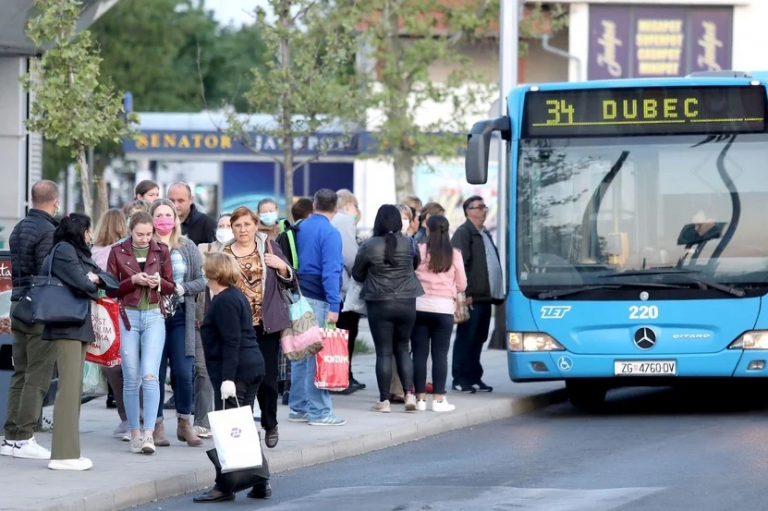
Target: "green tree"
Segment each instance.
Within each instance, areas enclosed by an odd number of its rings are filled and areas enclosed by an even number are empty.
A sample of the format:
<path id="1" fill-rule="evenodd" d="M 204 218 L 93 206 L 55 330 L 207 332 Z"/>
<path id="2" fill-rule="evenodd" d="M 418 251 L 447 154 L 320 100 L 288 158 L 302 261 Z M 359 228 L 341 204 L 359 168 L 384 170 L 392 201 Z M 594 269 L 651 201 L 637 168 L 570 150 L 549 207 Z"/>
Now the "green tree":
<path id="1" fill-rule="evenodd" d="M 135 122 L 138 118 L 134 115 L 125 118 L 120 94 L 116 94 L 109 83 L 99 83 L 101 59 L 89 31 L 75 32 L 82 4 L 79 0 L 35 0 L 40 14 L 28 22 L 26 33 L 39 48 L 50 45 L 41 58 L 31 61 L 31 71 L 22 78 L 25 89 L 34 96 L 27 125 L 29 131 L 38 132 L 61 147 L 69 148 L 79 170 L 86 212 L 92 213 L 89 167 L 86 157 L 86 149 L 97 145 L 103 141 L 110 140 L 116 143 L 131 132 L 127 122 Z"/>
<path id="2" fill-rule="evenodd" d="M 93 37 L 100 50 L 102 76 L 110 78 L 117 89 L 131 91 L 136 111 L 167 112 L 199 112 L 203 107 L 199 78 L 201 74 L 211 106 L 233 103 L 239 109 L 248 108 L 243 96 L 250 81 L 251 69 L 263 67 L 264 44 L 255 25 L 245 25 L 239 28 L 221 27 L 200 0 L 121 0 L 91 27 Z M 107 208 L 107 187 L 102 178 L 104 170 L 117 157 L 122 155 L 121 143 L 107 142 L 95 147 L 93 172 L 97 187 L 97 205 L 95 214 L 100 215 Z M 46 142 L 44 146 L 44 176 L 55 181 L 72 161 L 69 152 L 59 150 L 54 143 Z"/>
<path id="3" fill-rule="evenodd" d="M 488 52 L 498 51 L 496 45 L 488 42 L 498 36 L 499 0 L 367 0 L 358 4 L 362 11 L 361 30 L 376 65 L 368 99 L 368 106 L 381 114 L 381 125 L 376 127 L 377 155 L 391 159 L 395 169 L 396 192 L 399 200 L 413 193 L 413 169 L 429 155 L 453 159 L 464 148 L 466 141 L 466 116 L 481 106 L 482 111 L 498 88 L 474 68 L 471 57 L 461 49 L 474 45 L 488 45 Z M 529 8 L 520 26 L 521 51 L 525 51 L 525 40 L 545 30 L 556 30 L 565 23 L 562 7 L 554 6 L 546 12 L 540 4 Z M 417 124 L 417 113 L 431 102 L 446 106 L 446 116 L 435 122 Z M 438 63 L 451 68 L 445 80 L 439 83 L 430 78 L 430 68 Z"/>
<path id="4" fill-rule="evenodd" d="M 255 68 L 245 97 L 251 113 L 268 114 L 274 118 L 274 123 L 253 123 L 254 117 L 232 113 L 228 116 L 226 132 L 255 153 L 260 152 L 251 135 L 255 131 L 280 140 L 283 155 L 272 158 L 282 165 L 284 171 L 286 212 L 289 217 L 293 196 L 293 176 L 296 169 L 307 162 L 319 158 L 331 148 L 331 143 L 321 143 L 308 154 L 310 137 L 330 126 L 341 131 L 345 140 L 356 127 L 355 122 L 361 118 L 363 106 L 355 75 L 349 73 L 354 59 L 356 44 L 354 29 L 355 18 L 350 11 L 355 5 L 346 6 L 311 0 L 268 0 L 274 22 L 267 21 L 267 12 L 261 8 L 257 9 L 257 26 L 265 41 L 268 54 L 275 55 L 275 59 L 267 62 L 264 68 Z"/>

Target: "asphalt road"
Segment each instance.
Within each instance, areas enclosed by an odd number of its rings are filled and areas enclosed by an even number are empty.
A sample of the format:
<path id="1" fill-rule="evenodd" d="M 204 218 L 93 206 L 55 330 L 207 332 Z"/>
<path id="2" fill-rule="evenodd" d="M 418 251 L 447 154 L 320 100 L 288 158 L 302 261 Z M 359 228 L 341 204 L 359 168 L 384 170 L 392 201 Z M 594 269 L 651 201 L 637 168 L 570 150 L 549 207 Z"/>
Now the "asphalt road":
<path id="1" fill-rule="evenodd" d="M 768 484 L 768 413 L 764 407 L 766 390 L 748 387 L 727 389 L 714 397 L 707 390 L 649 390 L 613 391 L 605 410 L 599 414 L 583 414 L 566 404 L 554 406 L 537 413 L 436 436 L 429 439 L 332 463 L 273 476 L 274 497 L 268 501 L 253 501 L 240 494 L 234 503 L 208 504 L 218 510 L 329 511 L 669 511 L 766 510 L 766 488 Z M 182 511 L 193 506 L 189 495 L 138 508 L 144 510 Z"/>

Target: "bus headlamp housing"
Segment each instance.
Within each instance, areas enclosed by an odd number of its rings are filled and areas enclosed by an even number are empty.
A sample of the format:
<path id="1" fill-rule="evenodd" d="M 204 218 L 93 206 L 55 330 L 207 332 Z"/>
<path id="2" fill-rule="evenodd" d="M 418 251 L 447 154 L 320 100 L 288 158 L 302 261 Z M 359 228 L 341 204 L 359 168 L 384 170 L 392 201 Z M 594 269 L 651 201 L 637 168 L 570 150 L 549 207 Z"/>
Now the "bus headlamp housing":
<path id="1" fill-rule="evenodd" d="M 566 349 L 553 338 L 547 334 L 539 332 L 508 332 L 508 347 L 509 351 L 541 352 L 552 351 L 563 351 Z"/>
<path id="2" fill-rule="evenodd" d="M 729 349 L 760 350 L 768 350 L 768 330 L 754 330 L 745 332 L 729 345 Z"/>

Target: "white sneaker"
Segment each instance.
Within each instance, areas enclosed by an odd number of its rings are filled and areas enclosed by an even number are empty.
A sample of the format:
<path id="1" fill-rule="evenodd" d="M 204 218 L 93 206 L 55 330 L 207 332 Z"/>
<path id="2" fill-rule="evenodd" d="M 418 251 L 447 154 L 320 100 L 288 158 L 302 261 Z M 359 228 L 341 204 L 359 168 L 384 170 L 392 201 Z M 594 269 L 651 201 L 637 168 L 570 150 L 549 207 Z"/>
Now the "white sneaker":
<path id="1" fill-rule="evenodd" d="M 17 441 L 16 445 L 13 449 L 13 458 L 30 459 L 50 459 L 51 453 L 48 449 L 38 444 L 33 437 L 27 441 Z"/>
<path id="2" fill-rule="evenodd" d="M 15 441 L 11 441 L 3 440 L 2 444 L 0 444 L 0 456 L 12 456 L 14 447 L 15 447 L 16 443 Z"/>
<path id="3" fill-rule="evenodd" d="M 127 421 L 126 421 L 118 424 L 118 425 L 113 431 L 113 437 L 118 438 L 124 441 L 127 435 L 128 440 L 126 441 L 130 441 L 130 432 L 129 427 Z"/>
<path id="4" fill-rule="evenodd" d="M 91 469 L 93 466 L 92 460 L 81 457 L 77 459 L 53 460 L 48 464 L 48 468 L 52 470 L 79 471 L 85 471 Z"/>
<path id="5" fill-rule="evenodd" d="M 440 401 L 432 400 L 432 411 L 437 412 L 448 412 L 453 411 L 456 409 L 455 405 L 449 404 L 445 397 Z"/>
<path id="6" fill-rule="evenodd" d="M 427 404 L 426 400 L 418 400 L 416 406 L 417 411 L 426 411 L 427 409 Z"/>
<path id="7" fill-rule="evenodd" d="M 405 407 L 406 411 L 416 411 L 417 409 L 417 405 L 415 396 L 412 394 L 407 394 L 405 398 Z"/>
<path id="8" fill-rule="evenodd" d="M 147 436 L 143 438 L 141 446 L 141 452 L 145 454 L 154 454 L 156 450 L 154 442 L 154 438 L 151 436 Z"/>
<path id="9" fill-rule="evenodd" d="M 143 437 L 132 437 L 130 440 L 130 444 L 129 448 L 131 453 L 139 454 L 144 453 L 142 449 L 144 440 Z"/>
<path id="10" fill-rule="evenodd" d="M 201 438 L 210 438 L 212 437 L 212 433 L 209 429 L 202 426 L 193 426 L 193 430 L 198 437 Z"/>

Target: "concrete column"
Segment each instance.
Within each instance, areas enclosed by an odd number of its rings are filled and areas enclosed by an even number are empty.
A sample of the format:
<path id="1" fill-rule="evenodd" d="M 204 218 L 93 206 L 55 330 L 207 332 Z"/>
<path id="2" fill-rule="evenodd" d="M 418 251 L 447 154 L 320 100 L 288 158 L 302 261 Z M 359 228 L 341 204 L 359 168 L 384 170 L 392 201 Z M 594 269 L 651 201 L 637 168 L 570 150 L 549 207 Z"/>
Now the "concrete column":
<path id="1" fill-rule="evenodd" d="M 579 59 L 579 63 L 570 60 L 568 66 L 568 81 L 574 81 L 580 80 L 587 81 L 587 77 L 589 49 L 589 3 L 573 3 L 569 5 L 569 42 L 568 51 L 573 55 Z"/>
<path id="2" fill-rule="evenodd" d="M 29 185 L 27 149 L 28 139 L 24 121 L 27 116 L 27 96 L 18 80 L 27 70 L 27 59 L 23 57 L 0 57 L 0 175 L 2 179 L 0 189 L 0 224 L 3 228 L 0 237 L 2 248 L 8 248 L 7 239 L 18 220 L 26 214 L 27 189 Z"/>

